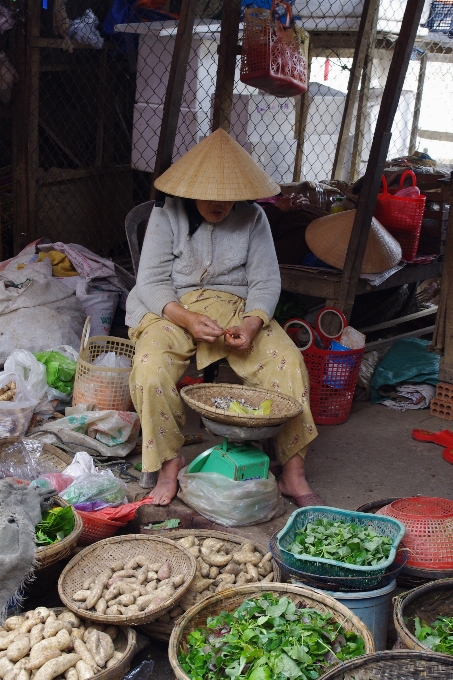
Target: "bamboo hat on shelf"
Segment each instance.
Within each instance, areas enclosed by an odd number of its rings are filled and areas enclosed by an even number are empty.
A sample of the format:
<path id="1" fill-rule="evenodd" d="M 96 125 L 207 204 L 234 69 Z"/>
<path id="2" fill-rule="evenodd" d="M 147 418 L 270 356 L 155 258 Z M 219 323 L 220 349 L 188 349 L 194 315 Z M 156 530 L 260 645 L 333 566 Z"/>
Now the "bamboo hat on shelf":
<path id="1" fill-rule="evenodd" d="M 158 190 L 170 195 L 201 200 L 230 201 L 252 200 L 280 194 L 280 188 L 233 138 L 219 127 L 215 132 L 204 139 L 180 158 L 165 172 L 155 180 L 154 185 Z"/>
<path id="2" fill-rule="evenodd" d="M 339 269 L 343 269 L 356 211 L 350 210 L 319 218 L 310 223 L 306 230 L 306 243 L 314 255 L 326 263 Z M 361 270 L 361 274 L 376 274 L 392 268 L 401 260 L 402 256 L 401 246 L 396 240 L 382 225 L 377 219 L 373 217 Z"/>

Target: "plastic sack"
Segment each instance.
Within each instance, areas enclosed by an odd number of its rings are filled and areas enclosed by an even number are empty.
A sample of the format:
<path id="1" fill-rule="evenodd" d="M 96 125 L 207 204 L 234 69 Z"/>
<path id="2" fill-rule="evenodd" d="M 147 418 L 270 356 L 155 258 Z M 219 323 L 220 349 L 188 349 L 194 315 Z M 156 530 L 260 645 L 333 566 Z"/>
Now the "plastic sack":
<path id="1" fill-rule="evenodd" d="M 76 367 L 76 362 L 70 359 L 58 352 L 52 351 L 36 353 L 35 355 L 36 359 L 45 366 L 47 385 L 66 395 L 70 395 L 73 389 Z"/>
<path id="2" fill-rule="evenodd" d="M 24 400 L 33 401 L 37 404 L 41 400 L 45 393 L 47 388 L 47 384 L 45 367 L 38 361 L 32 353 L 26 350 L 19 349 L 12 352 L 5 361 L 4 368 L 5 372 L 9 373 L 13 373 L 21 377 L 23 381 L 22 389 Z"/>
<path id="3" fill-rule="evenodd" d="M 63 491 L 74 481 L 73 477 L 69 476 L 62 473 L 49 473 L 47 474 L 43 474 L 31 482 L 30 486 L 36 486 L 47 489 L 55 489 L 59 494 Z"/>
<path id="4" fill-rule="evenodd" d="M 87 9 L 81 18 L 80 17 L 70 22 L 68 33 L 69 38 L 83 44 L 87 44 L 96 49 L 101 49 L 104 41 L 97 28 L 99 24 L 98 20 L 91 9 Z"/>
<path id="5" fill-rule="evenodd" d="M 76 508 L 83 510 L 99 509 L 122 504 L 125 500 L 127 488 L 125 482 L 113 476 L 97 474 L 86 474 L 79 477 L 68 487 L 62 492 L 61 497 Z M 84 505 L 88 503 L 97 507 L 88 507 Z"/>
<path id="6" fill-rule="evenodd" d="M 16 442 L 4 450 L 0 459 L 0 478 L 11 477 L 27 481 L 32 481 L 42 474 L 58 472 L 52 464 L 42 457 L 43 449 L 42 443 L 35 440 L 24 439 Z"/>
<path id="7" fill-rule="evenodd" d="M 37 404 L 36 400 L 29 400 L 25 382 L 20 376 L 14 373 L 4 372 L 0 372 L 0 389 L 5 388 L 12 382 L 16 385 L 16 390 L 13 401 L 0 401 L 0 438 L 11 436 L 21 436 L 25 434 L 27 430 Z"/>
<path id="8" fill-rule="evenodd" d="M 76 295 L 82 305 L 87 316 L 91 318 L 90 336 L 99 336 L 110 335 L 113 319 L 122 291 L 112 285 L 109 290 L 108 283 L 103 287 L 93 284 L 81 279 L 77 285 L 76 291 Z"/>
<path id="9" fill-rule="evenodd" d="M 110 368 L 131 368 L 131 362 L 130 358 L 125 356 L 119 355 L 112 351 L 113 352 L 103 352 L 93 361 L 93 365 Z"/>
<path id="10" fill-rule="evenodd" d="M 186 473 L 187 468 L 183 468 L 178 475 L 180 489 L 178 496 L 181 500 L 206 518 L 224 526 L 245 526 L 265 522 L 284 513 L 284 504 L 274 476 L 270 472 L 268 479 L 255 479 L 240 481 L 236 481 L 215 473 Z"/>

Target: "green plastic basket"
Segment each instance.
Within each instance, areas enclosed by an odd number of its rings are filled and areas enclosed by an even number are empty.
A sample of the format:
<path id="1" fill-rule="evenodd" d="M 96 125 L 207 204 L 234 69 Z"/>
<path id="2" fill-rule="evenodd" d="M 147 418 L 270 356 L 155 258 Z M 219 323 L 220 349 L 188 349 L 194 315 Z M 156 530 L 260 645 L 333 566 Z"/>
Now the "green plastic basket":
<path id="1" fill-rule="evenodd" d="M 283 562 L 291 568 L 320 576 L 339 577 L 364 577 L 364 588 L 368 588 L 378 583 L 388 567 L 394 562 L 398 547 L 405 534 L 405 528 L 403 524 L 393 518 L 323 506 L 311 506 L 296 510 L 289 518 L 285 526 L 277 535 L 277 542 Z M 305 555 L 295 555 L 286 549 L 294 540 L 296 531 L 304 528 L 307 524 L 318 519 L 326 519 L 336 521 L 353 522 L 359 525 L 370 526 L 379 534 L 393 539 L 388 559 L 378 565 L 372 566 L 365 566 L 349 564 L 339 561 Z"/>

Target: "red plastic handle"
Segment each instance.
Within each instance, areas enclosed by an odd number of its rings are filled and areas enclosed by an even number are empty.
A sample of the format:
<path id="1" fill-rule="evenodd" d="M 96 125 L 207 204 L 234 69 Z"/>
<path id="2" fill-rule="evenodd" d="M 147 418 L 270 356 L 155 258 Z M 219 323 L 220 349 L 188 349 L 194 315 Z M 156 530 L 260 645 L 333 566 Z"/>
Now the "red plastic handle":
<path id="1" fill-rule="evenodd" d="M 411 176 L 413 184 L 413 186 L 417 186 L 416 177 L 412 170 L 407 169 L 402 175 L 400 179 L 400 190 L 404 188 L 404 181 L 407 176 Z M 386 179 L 384 175 L 382 175 L 381 179 L 382 187 L 383 185 L 383 190 L 380 195 L 388 195 L 388 187 Z"/>

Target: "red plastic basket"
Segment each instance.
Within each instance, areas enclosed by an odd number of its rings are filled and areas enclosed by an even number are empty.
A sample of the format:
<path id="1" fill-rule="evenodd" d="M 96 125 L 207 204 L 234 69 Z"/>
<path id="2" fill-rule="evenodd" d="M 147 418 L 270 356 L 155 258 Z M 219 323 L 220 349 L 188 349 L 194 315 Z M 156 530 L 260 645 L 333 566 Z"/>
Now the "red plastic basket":
<path id="1" fill-rule="evenodd" d="M 81 518 L 83 523 L 83 530 L 78 540 L 78 545 L 89 545 L 100 540 L 111 537 L 116 534 L 119 529 L 125 527 L 127 523 L 119 522 L 102 518 L 95 517 L 92 513 L 78 510 L 77 511 Z"/>
<path id="2" fill-rule="evenodd" d="M 310 379 L 310 406 L 314 422 L 321 425 L 332 425 L 344 423 L 349 417 L 360 367 L 364 352 L 364 348 L 344 351 L 320 349 L 312 345 L 302 352 L 304 360 Z"/>
<path id="3" fill-rule="evenodd" d="M 240 78 L 243 83 L 252 86 L 277 97 L 292 97 L 306 92 L 308 87 L 307 74 L 308 34 L 301 28 L 293 24 L 291 7 L 288 2 L 281 0 L 277 3 L 287 6 L 286 26 L 279 21 L 274 19 L 276 0 L 273 0 L 271 10 L 260 8 L 249 8 L 244 11 L 244 28 L 242 50 Z"/>
<path id="4" fill-rule="evenodd" d="M 431 497 L 413 497 L 398 500 L 380 509 L 377 513 L 400 520 L 406 526 L 406 533 L 403 541 L 409 552 L 408 567 L 415 567 L 434 570 L 447 570 L 453 568 L 453 501 L 441 498 Z"/>
<path id="5" fill-rule="evenodd" d="M 402 250 L 402 258 L 409 262 L 415 259 L 417 251 L 425 206 L 426 196 L 421 196 L 414 198 L 401 196 L 395 196 L 388 193 L 386 178 L 382 175 L 383 192 L 378 194 L 376 206 L 374 215 L 381 223 L 394 237 L 400 243 Z M 405 178 L 410 175 L 414 186 L 416 186 L 416 176 L 411 170 L 407 170 L 400 178 L 400 189 L 403 189 Z"/>

